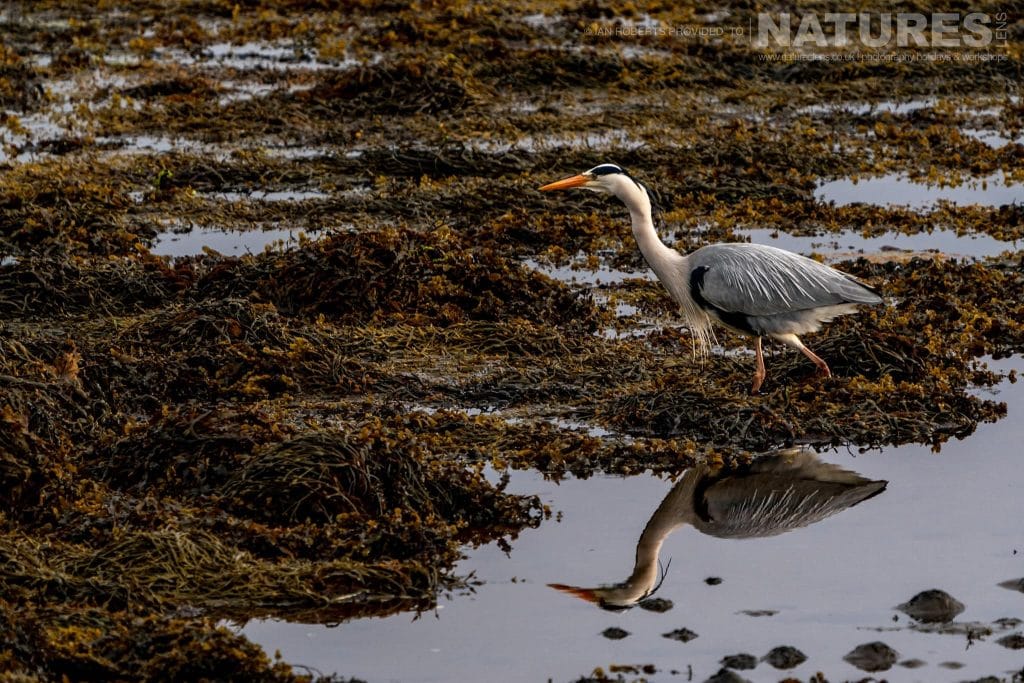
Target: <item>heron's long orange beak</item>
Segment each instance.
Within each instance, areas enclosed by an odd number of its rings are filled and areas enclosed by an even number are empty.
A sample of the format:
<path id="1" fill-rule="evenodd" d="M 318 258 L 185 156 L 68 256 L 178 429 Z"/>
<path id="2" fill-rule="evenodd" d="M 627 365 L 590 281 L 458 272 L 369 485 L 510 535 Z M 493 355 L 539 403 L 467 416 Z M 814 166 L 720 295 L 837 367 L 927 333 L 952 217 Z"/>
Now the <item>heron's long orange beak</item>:
<path id="1" fill-rule="evenodd" d="M 584 174 L 580 174 L 551 183 L 544 186 L 540 187 L 540 191 L 547 191 L 567 189 L 585 185 L 591 178 Z"/>
<path id="2" fill-rule="evenodd" d="M 560 584 L 546 584 L 550 587 L 569 594 L 595 604 L 600 603 L 600 598 L 594 589 L 590 589 Z"/>

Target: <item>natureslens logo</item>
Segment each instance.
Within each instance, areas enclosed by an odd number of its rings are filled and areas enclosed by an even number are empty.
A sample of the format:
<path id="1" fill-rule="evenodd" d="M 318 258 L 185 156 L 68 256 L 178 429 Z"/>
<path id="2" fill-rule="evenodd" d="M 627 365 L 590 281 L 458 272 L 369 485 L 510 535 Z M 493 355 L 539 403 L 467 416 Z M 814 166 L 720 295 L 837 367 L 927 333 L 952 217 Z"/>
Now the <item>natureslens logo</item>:
<path id="1" fill-rule="evenodd" d="M 794 13 L 758 13 L 756 25 L 751 27 L 752 46 L 765 49 L 866 47 L 872 49 L 913 48 L 985 48 L 1008 38 L 1008 14 L 1003 12 L 992 14 L 977 12 L 963 14 L 946 12 L 928 14 L 908 12 L 893 13 L 889 12 Z"/>

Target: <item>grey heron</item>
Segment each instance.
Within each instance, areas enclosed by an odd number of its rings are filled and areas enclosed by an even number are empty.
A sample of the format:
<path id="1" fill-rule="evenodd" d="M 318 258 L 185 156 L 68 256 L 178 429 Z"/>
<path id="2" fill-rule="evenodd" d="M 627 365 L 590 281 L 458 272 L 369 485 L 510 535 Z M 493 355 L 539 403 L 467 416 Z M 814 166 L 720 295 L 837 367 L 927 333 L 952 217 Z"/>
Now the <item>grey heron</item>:
<path id="1" fill-rule="evenodd" d="M 679 527 L 689 524 L 702 533 L 720 538 L 737 539 L 768 537 L 816 523 L 881 493 L 888 482 L 869 479 L 833 464 L 822 462 L 811 450 L 798 448 L 780 451 L 763 456 L 736 470 L 714 469 L 704 464 L 688 469 L 665 497 L 646 525 L 637 544 L 633 572 L 624 582 L 592 588 L 555 584 L 549 586 L 609 609 L 625 609 L 648 597 L 658 586 L 659 554 L 665 539 Z"/>
<path id="2" fill-rule="evenodd" d="M 837 316 L 855 312 L 858 305 L 882 303 L 878 292 L 850 275 L 806 257 L 770 246 L 741 243 L 728 243 L 708 245 L 684 255 L 664 244 L 656 232 L 652 215 L 652 200 L 646 187 L 619 166 L 605 163 L 580 174 L 540 187 L 542 191 L 580 188 L 615 195 L 630 211 L 633 235 L 644 258 L 677 304 L 692 333 L 695 345 L 705 355 L 710 347 L 712 321 L 732 330 L 755 337 L 756 368 L 753 379 L 752 393 L 758 392 L 766 376 L 761 337 L 767 336 L 800 351 L 811 360 L 825 377 L 832 375 L 828 365 L 802 343 L 798 335 L 814 332 Z"/>

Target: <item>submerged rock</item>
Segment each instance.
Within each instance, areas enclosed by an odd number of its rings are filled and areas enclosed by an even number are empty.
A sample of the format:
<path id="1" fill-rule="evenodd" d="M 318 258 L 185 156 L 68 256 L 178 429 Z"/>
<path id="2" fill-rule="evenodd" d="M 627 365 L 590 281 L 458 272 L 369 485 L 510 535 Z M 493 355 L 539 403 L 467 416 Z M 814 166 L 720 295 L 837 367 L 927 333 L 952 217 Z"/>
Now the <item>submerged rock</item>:
<path id="1" fill-rule="evenodd" d="M 914 669 L 919 668 L 926 665 L 926 662 L 920 659 L 916 658 L 905 660 L 898 662 L 899 666 L 910 669 Z"/>
<path id="2" fill-rule="evenodd" d="M 676 640 L 685 643 L 690 641 L 698 637 L 698 634 L 686 628 L 680 628 L 667 633 L 661 634 L 666 638 Z"/>
<path id="3" fill-rule="evenodd" d="M 608 639 L 617 640 L 623 639 L 630 635 L 629 631 L 616 627 L 610 627 L 602 631 L 601 635 Z"/>
<path id="4" fill-rule="evenodd" d="M 897 606 L 896 608 L 916 620 L 923 623 L 943 623 L 951 621 L 965 609 L 965 605 L 940 589 L 930 589 L 919 593 L 908 601 Z"/>
<path id="5" fill-rule="evenodd" d="M 706 679 L 704 683 L 749 683 L 748 679 L 742 677 L 729 669 L 724 668 L 719 670 L 716 674 Z"/>
<path id="6" fill-rule="evenodd" d="M 649 611 L 660 613 L 666 612 L 672 609 L 674 605 L 672 601 L 664 598 L 648 598 L 639 602 L 638 606 L 642 609 Z"/>
<path id="7" fill-rule="evenodd" d="M 857 646 L 842 659 L 861 670 L 869 672 L 886 671 L 896 663 L 899 657 L 899 653 L 881 641 L 877 641 Z"/>
<path id="8" fill-rule="evenodd" d="M 745 653 L 738 653 L 740 654 L 730 655 L 723 658 L 720 663 L 725 667 L 729 669 L 747 670 L 756 668 L 758 662 L 757 658 L 753 655 Z"/>
<path id="9" fill-rule="evenodd" d="M 996 642 L 1006 648 L 1017 650 L 1024 649 L 1024 635 L 1019 633 L 1015 633 L 1003 637 L 997 640 Z"/>
<path id="10" fill-rule="evenodd" d="M 799 650 L 790 646 L 779 646 L 768 652 L 762 659 L 777 669 L 790 669 L 795 667 L 807 660 L 807 656 Z"/>

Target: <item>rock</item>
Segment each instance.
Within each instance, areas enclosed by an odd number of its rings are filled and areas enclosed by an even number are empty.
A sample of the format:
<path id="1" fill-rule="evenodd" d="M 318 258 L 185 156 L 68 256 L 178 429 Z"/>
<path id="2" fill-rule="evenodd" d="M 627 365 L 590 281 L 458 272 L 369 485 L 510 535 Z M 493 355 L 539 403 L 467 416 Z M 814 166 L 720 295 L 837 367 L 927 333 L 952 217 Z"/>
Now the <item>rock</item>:
<path id="1" fill-rule="evenodd" d="M 943 591 L 936 589 L 931 589 L 919 593 L 905 603 L 895 607 L 914 619 L 923 623 L 941 623 L 950 622 L 965 609 L 965 605 Z"/>
<path id="2" fill-rule="evenodd" d="M 757 665 L 758 661 L 756 657 L 750 654 L 742 653 L 724 657 L 720 662 L 724 667 L 730 669 L 743 670 L 754 669 Z"/>
<path id="3" fill-rule="evenodd" d="M 625 638 L 630 634 L 629 632 L 617 627 L 609 627 L 600 634 L 609 639 L 618 640 Z"/>
<path id="4" fill-rule="evenodd" d="M 1024 593 L 1024 577 L 1019 579 L 1015 579 L 1002 582 L 997 585 L 1012 590 L 1018 591 Z"/>
<path id="5" fill-rule="evenodd" d="M 641 609 L 658 613 L 663 613 L 672 609 L 674 605 L 672 601 L 664 598 L 648 598 L 639 602 L 638 605 Z"/>
<path id="6" fill-rule="evenodd" d="M 898 662 L 899 666 L 910 669 L 914 669 L 919 668 L 926 665 L 926 662 L 920 659 L 915 658 L 911 659 L 905 660 Z"/>
<path id="7" fill-rule="evenodd" d="M 747 680 L 729 669 L 722 668 L 716 674 L 705 680 L 705 683 L 751 683 Z"/>
<path id="8" fill-rule="evenodd" d="M 723 580 L 719 577 L 709 577 L 704 580 L 707 585 L 713 586 L 721 584 Z"/>
<path id="9" fill-rule="evenodd" d="M 748 616 L 755 617 L 765 617 L 774 616 L 778 612 L 775 610 L 764 609 L 760 610 L 743 610 L 738 613 Z"/>
<path id="10" fill-rule="evenodd" d="M 694 632 L 685 628 L 681 628 L 661 635 L 666 638 L 676 640 L 686 643 L 699 636 Z"/>
<path id="11" fill-rule="evenodd" d="M 1015 633 L 1003 637 L 997 640 L 996 642 L 1004 647 L 1015 650 L 1024 649 L 1024 635 L 1019 633 Z"/>
<path id="12" fill-rule="evenodd" d="M 807 657 L 802 652 L 795 648 L 790 646 L 780 646 L 773 649 L 762 658 L 772 666 L 778 669 L 789 669 L 797 666 L 806 661 Z"/>
<path id="13" fill-rule="evenodd" d="M 863 671 L 872 672 L 889 670 L 899 657 L 899 653 L 881 641 L 876 641 L 858 646 L 842 658 L 847 662 Z"/>

